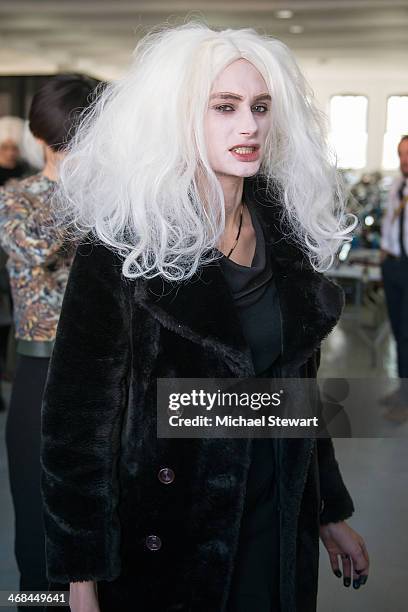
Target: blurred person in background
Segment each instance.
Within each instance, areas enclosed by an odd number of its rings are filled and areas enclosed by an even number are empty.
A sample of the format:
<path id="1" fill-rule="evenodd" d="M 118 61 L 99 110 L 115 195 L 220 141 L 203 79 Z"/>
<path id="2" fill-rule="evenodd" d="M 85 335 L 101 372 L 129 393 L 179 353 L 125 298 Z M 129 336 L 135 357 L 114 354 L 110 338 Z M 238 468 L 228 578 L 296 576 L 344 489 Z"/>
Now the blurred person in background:
<path id="1" fill-rule="evenodd" d="M 12 305 L 10 293 L 10 287 L 8 274 L 6 266 L 7 259 L 7 255 L 4 250 L 0 248 L 0 412 L 5 410 L 6 406 L 3 394 L 2 381 L 6 376 L 5 369 L 6 371 L 7 352 L 9 344 L 9 336 L 12 325 Z"/>
<path id="2" fill-rule="evenodd" d="M 10 484 L 15 514 L 15 553 L 20 575 L 20 590 L 45 591 L 48 586 L 45 569 L 45 556 L 40 485 L 40 416 L 42 396 L 66 283 L 73 254 L 72 243 L 67 244 L 61 232 L 55 228 L 51 201 L 58 175 L 58 167 L 81 111 L 88 105 L 95 82 L 79 75 L 58 75 L 45 83 L 34 95 L 29 113 L 29 128 L 42 147 L 45 164 L 41 172 L 20 181 L 12 181 L 0 190 L 0 243 L 8 257 L 7 265 L 10 278 L 14 307 L 15 331 L 17 342 L 17 364 L 6 427 L 6 438 Z"/>
<path id="3" fill-rule="evenodd" d="M 0 119 L 0 186 L 4 185 L 10 179 L 22 177 L 26 172 L 28 168 L 24 161 L 22 161 L 21 147 L 24 129 L 24 122 L 21 118 L 12 116 L 5 116 Z M 11 327 L 12 307 L 8 275 L 6 267 L 7 254 L 0 248 L 0 411 L 5 409 L 5 406 L 1 387 L 5 366 L 9 332 Z"/>
<path id="4" fill-rule="evenodd" d="M 383 398 L 382 403 L 387 406 L 388 410 L 384 416 L 389 420 L 399 423 L 404 423 L 408 418 L 408 225 L 406 204 L 408 200 L 408 135 L 404 135 L 398 145 L 398 152 L 402 177 L 396 178 L 391 188 L 386 209 L 381 228 L 381 263 L 384 288 L 392 331 L 396 342 L 398 374 L 400 381 L 398 389 L 389 395 Z"/>
<path id="5" fill-rule="evenodd" d="M 15 368 L 16 354 L 16 343 L 13 331 L 13 306 L 9 278 L 6 265 L 8 256 L 4 250 L 0 247 L 0 411 L 5 410 L 5 403 L 2 394 L 2 380 L 12 380 Z M 42 169 L 45 163 L 44 154 L 44 148 L 40 141 L 33 136 L 29 128 L 29 123 L 26 119 L 22 131 L 22 135 L 19 148 L 22 159 L 26 161 L 29 165 L 19 164 L 21 170 L 27 169 L 27 174 L 32 174 Z M 19 179 L 14 178 L 9 178 L 8 184 Z M 16 125 L 19 125 L 19 118 Z"/>
<path id="6" fill-rule="evenodd" d="M 9 179 L 22 177 L 27 170 L 27 165 L 21 160 L 21 146 L 23 135 L 24 121 L 18 117 L 7 116 L 0 118 L 0 186 L 5 184 Z"/>

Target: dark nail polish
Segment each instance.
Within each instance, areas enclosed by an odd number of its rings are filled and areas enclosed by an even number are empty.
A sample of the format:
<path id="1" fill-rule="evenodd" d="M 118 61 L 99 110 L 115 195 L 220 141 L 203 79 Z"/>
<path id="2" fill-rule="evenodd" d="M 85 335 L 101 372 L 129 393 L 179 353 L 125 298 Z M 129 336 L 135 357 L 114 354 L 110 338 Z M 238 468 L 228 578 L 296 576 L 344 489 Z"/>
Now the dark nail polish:
<path id="1" fill-rule="evenodd" d="M 342 576 L 342 572 L 341 571 L 337 569 L 337 570 L 334 571 L 335 576 L 339 578 L 343 577 Z"/>
<path id="2" fill-rule="evenodd" d="M 344 578 L 343 582 L 345 587 L 349 587 L 351 583 L 351 579 L 348 577 L 344 577 Z"/>
<path id="3" fill-rule="evenodd" d="M 359 589 L 360 587 L 360 581 L 359 579 L 355 579 L 354 581 L 353 579 L 353 588 L 355 589 Z"/>
<path id="4" fill-rule="evenodd" d="M 366 575 L 360 577 L 360 583 L 361 585 L 365 585 L 368 579 L 368 576 Z"/>

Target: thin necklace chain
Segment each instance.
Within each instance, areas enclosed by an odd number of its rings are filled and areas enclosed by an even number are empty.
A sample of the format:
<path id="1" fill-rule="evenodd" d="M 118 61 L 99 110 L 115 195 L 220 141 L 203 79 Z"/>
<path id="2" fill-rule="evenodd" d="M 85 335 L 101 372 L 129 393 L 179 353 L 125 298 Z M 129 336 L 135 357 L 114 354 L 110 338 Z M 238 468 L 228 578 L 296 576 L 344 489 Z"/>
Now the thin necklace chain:
<path id="1" fill-rule="evenodd" d="M 243 219 L 244 202 L 243 201 L 241 205 L 240 218 L 238 232 L 233 245 L 231 249 L 226 257 L 229 258 L 236 247 L 237 246 L 241 231 Z"/>

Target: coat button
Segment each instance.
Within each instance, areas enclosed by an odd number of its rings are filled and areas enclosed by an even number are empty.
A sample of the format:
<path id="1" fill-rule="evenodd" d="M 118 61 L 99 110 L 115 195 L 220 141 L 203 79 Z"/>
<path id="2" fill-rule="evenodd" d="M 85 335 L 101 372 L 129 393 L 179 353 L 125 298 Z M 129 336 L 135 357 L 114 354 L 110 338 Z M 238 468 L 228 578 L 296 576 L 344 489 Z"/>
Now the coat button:
<path id="1" fill-rule="evenodd" d="M 158 473 L 158 477 L 161 482 L 165 484 L 169 484 L 173 482 L 175 478 L 175 474 L 173 470 L 170 468 L 166 467 L 161 469 Z"/>
<path id="2" fill-rule="evenodd" d="M 148 535 L 145 539 L 145 541 L 146 545 L 149 550 L 155 551 L 160 549 L 162 545 L 162 542 L 159 536 L 155 535 Z"/>

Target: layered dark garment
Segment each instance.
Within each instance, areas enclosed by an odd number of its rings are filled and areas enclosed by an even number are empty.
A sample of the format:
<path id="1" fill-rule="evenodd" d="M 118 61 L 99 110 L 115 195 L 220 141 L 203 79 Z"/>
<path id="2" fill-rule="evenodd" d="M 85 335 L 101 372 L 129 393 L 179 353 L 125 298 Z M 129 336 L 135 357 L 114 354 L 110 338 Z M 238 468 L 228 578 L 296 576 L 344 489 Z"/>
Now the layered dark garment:
<path id="1" fill-rule="evenodd" d="M 276 612 L 280 609 L 279 596 L 279 531 L 280 513 L 277 484 L 279 477 L 276 439 L 260 438 L 252 441 L 251 456 L 237 555 L 227 608 L 227 612 Z M 243 266 L 226 257 L 221 258 L 221 268 L 233 297 L 245 339 L 250 349 L 256 376 L 273 378 L 276 374 L 274 365 L 281 351 L 281 324 L 278 294 L 262 227 L 255 211 L 250 205 L 249 209 L 256 237 L 256 246 L 254 256 L 250 266 Z"/>

